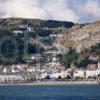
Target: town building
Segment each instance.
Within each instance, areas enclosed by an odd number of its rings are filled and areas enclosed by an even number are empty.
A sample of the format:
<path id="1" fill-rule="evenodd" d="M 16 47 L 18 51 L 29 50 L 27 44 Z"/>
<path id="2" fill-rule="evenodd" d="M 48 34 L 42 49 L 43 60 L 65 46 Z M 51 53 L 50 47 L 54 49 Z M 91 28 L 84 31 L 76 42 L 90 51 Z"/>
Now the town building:
<path id="1" fill-rule="evenodd" d="M 73 75 L 73 77 L 80 77 L 84 78 L 85 76 L 85 70 L 76 70 Z"/>
<path id="2" fill-rule="evenodd" d="M 30 67 L 27 69 L 27 73 L 32 73 L 36 71 L 36 68 L 34 67 Z"/>
<path id="3" fill-rule="evenodd" d="M 98 74 L 97 70 L 86 70 L 86 74 L 85 78 L 93 77 L 97 77 L 98 75 Z"/>
<path id="4" fill-rule="evenodd" d="M 11 70 L 12 73 L 15 74 L 21 72 L 21 70 L 20 69 L 16 67 L 12 67 Z"/>
<path id="5" fill-rule="evenodd" d="M 100 62 L 98 62 L 98 69 L 100 69 Z"/>
<path id="6" fill-rule="evenodd" d="M 28 33 L 29 32 L 34 32 L 34 31 L 33 27 L 29 26 L 27 28 Z"/>
<path id="7" fill-rule="evenodd" d="M 11 73 L 11 68 L 7 66 L 3 68 L 3 73 L 7 74 Z"/>
<path id="8" fill-rule="evenodd" d="M 100 54 L 91 54 L 89 58 L 90 59 L 95 61 L 99 59 L 100 59 Z"/>
<path id="9" fill-rule="evenodd" d="M 7 75 L 3 74 L 1 75 L 0 76 L 0 83 L 5 82 L 3 83 L 12 82 L 19 82 L 24 80 L 22 76 L 23 75 Z"/>
<path id="10" fill-rule="evenodd" d="M 28 68 L 28 64 L 19 64 L 15 66 L 17 67 L 17 68 L 21 70 L 26 70 Z"/>
<path id="11" fill-rule="evenodd" d="M 17 34 L 20 33 L 22 34 L 24 32 L 21 30 L 13 30 L 13 33 Z"/>
<path id="12" fill-rule="evenodd" d="M 87 69 L 90 70 L 94 70 L 98 68 L 98 64 L 92 63 L 94 64 L 88 64 Z"/>

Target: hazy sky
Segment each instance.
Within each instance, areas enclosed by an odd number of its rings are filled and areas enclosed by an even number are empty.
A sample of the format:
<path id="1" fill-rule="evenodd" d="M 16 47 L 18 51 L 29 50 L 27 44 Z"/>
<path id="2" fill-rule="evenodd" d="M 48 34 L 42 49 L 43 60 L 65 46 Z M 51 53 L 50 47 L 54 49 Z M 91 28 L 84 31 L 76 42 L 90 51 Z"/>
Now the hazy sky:
<path id="1" fill-rule="evenodd" d="M 85 23 L 86 22 L 92 22 L 98 20 L 100 20 L 100 0 L 0 0 L 0 17 L 13 17 L 30 18 L 45 19 L 62 20 L 69 21 Z"/>

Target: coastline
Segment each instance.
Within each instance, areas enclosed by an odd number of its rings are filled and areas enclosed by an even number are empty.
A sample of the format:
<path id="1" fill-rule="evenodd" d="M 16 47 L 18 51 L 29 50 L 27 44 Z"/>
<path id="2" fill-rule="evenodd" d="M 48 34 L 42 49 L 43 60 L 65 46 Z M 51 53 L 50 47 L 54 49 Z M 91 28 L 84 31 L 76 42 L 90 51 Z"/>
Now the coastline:
<path id="1" fill-rule="evenodd" d="M 48 81 L 46 82 L 38 82 L 24 83 L 3 83 L 5 84 L 1 83 L 0 82 L 0 86 L 13 85 L 14 86 L 18 85 L 27 86 L 31 85 L 35 86 L 42 85 L 98 85 L 100 83 L 97 81 L 69 81 L 71 82 L 66 81 L 68 82 L 64 81 L 61 82 L 57 81 L 53 82 L 55 81 L 51 82 L 53 81 Z"/>

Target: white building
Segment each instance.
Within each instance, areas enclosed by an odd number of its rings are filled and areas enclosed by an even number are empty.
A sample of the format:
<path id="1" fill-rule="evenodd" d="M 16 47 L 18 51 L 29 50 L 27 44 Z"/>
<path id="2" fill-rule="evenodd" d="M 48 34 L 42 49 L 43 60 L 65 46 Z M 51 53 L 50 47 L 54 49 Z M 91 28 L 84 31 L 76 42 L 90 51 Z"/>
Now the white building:
<path id="1" fill-rule="evenodd" d="M 49 73 L 45 72 L 41 74 L 41 78 L 45 78 L 48 74 L 49 75 L 51 79 L 57 79 L 60 75 L 61 78 L 65 78 L 69 75 L 68 71 L 61 71 L 60 73 L 56 72 L 52 73 Z"/>
<path id="2" fill-rule="evenodd" d="M 13 30 L 13 33 L 18 34 L 19 33 L 23 33 L 23 31 L 21 30 Z"/>
<path id="3" fill-rule="evenodd" d="M 47 67 L 48 65 L 50 69 L 56 69 L 61 67 L 62 66 L 59 61 L 59 59 L 55 56 L 53 57 L 51 62 L 47 63 Z"/>
<path id="4" fill-rule="evenodd" d="M 21 70 L 24 70 L 28 68 L 28 64 L 19 64 L 15 66 L 17 67 L 17 68 Z"/>
<path id="5" fill-rule="evenodd" d="M 29 67 L 28 69 L 27 67 L 27 72 L 31 73 L 36 71 L 36 68 L 34 67 Z"/>
<path id="6" fill-rule="evenodd" d="M 86 77 L 84 78 L 94 77 L 98 77 L 96 76 L 100 75 L 100 69 L 95 69 L 97 70 L 79 70 L 75 71 L 73 76 L 76 77 L 84 77 L 82 78 Z"/>
<path id="7" fill-rule="evenodd" d="M 31 60 L 36 60 L 41 59 L 41 55 L 39 54 L 35 54 L 31 56 Z"/>
<path id="8" fill-rule="evenodd" d="M 51 79 L 55 79 L 59 77 L 59 73 L 52 73 L 54 74 L 49 74 L 49 75 Z"/>
<path id="9" fill-rule="evenodd" d="M 78 70 L 74 72 L 73 76 L 76 77 L 80 77 L 84 78 L 85 76 L 85 71 L 83 70 Z"/>
<path id="10" fill-rule="evenodd" d="M 20 81 L 24 80 L 22 76 L 20 75 L 0 75 L 0 82 L 6 82 L 4 81 L 8 82 L 19 81 Z"/>
<path id="11" fill-rule="evenodd" d="M 86 70 L 86 78 L 91 77 L 98 76 L 98 74 L 97 70 Z"/>
<path id="12" fill-rule="evenodd" d="M 27 27 L 27 31 L 30 32 L 34 32 L 34 31 L 33 27 Z"/>
<path id="13" fill-rule="evenodd" d="M 97 75 L 100 75 L 100 69 L 97 69 Z"/>
<path id="14" fill-rule="evenodd" d="M 45 72 L 41 74 L 41 78 L 43 79 L 48 75 L 47 72 Z"/>
<path id="15" fill-rule="evenodd" d="M 3 73 L 11 73 L 11 69 L 7 67 L 3 68 Z"/>
<path id="16" fill-rule="evenodd" d="M 15 67 L 11 68 L 11 70 L 12 73 L 17 73 L 21 71 L 19 68 Z"/>
<path id="17" fill-rule="evenodd" d="M 45 76 L 50 76 L 51 79 L 55 79 L 59 77 L 59 73 L 54 73 L 48 74 L 45 72 L 41 74 L 41 78 L 43 79 L 47 77 Z"/>
<path id="18" fill-rule="evenodd" d="M 70 73 L 66 70 L 67 71 L 61 71 L 58 76 L 58 77 L 61 76 L 61 78 L 66 78 L 69 74 Z"/>
<path id="19" fill-rule="evenodd" d="M 60 37 L 60 38 L 64 36 L 63 34 L 50 34 L 50 37 Z"/>

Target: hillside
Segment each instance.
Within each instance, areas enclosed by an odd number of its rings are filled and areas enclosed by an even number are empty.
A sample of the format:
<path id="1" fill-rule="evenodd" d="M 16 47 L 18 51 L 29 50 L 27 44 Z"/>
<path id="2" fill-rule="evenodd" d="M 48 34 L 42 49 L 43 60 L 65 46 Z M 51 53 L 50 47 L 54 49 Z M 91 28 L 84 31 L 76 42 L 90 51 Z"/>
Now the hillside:
<path id="1" fill-rule="evenodd" d="M 70 48 L 68 47 L 72 47 L 76 48 L 77 52 L 79 52 L 83 49 L 85 48 L 89 48 L 91 46 L 97 44 L 95 43 L 100 43 L 100 21 L 92 23 L 91 24 L 85 25 L 84 26 L 80 28 L 76 28 L 76 27 L 66 30 L 66 31 L 63 38 L 59 40 L 59 39 L 55 42 L 65 47 Z"/>
<path id="2" fill-rule="evenodd" d="M 16 28 L 20 25 L 25 24 L 29 25 L 33 27 L 44 28 L 42 27 L 47 28 L 45 27 L 50 28 L 58 28 L 59 27 L 70 28 L 75 25 L 74 24 L 73 22 L 60 21 L 48 20 L 31 19 L 19 18 L 3 18 L 1 19 L 0 20 L 0 27 L 5 27 L 11 29 Z"/>
<path id="3" fill-rule="evenodd" d="M 25 24 L 23 25 L 28 25 L 38 30 L 37 35 L 38 33 L 39 35 L 39 31 L 40 33 L 41 34 L 45 34 L 44 31 L 42 31 L 42 33 L 40 31 L 43 30 L 48 30 L 51 31 L 50 34 L 59 34 L 64 35 L 61 38 L 57 37 L 56 38 L 54 45 L 60 45 L 66 48 L 72 47 L 77 49 L 76 50 L 79 52 L 84 48 L 87 48 L 91 46 L 91 45 L 95 45 L 95 44 L 100 42 L 100 21 L 94 22 L 95 23 L 85 24 L 78 24 L 78 25 L 71 22 L 61 21 L 44 20 L 35 19 L 31 19 L 15 18 L 7 18 L 5 19 L 0 19 L 0 30 L 5 29 L 11 30 L 16 29 L 18 29 L 19 26 Z"/>
<path id="4" fill-rule="evenodd" d="M 10 64 L 17 63 L 28 63 L 32 62 L 33 64 L 33 58 L 35 57 L 31 58 L 36 54 L 40 55 L 38 59 L 35 55 L 36 60 L 37 58 L 39 61 L 41 57 L 43 63 L 44 62 L 48 62 L 51 58 L 49 60 L 47 53 L 51 54 L 53 55 L 49 55 L 50 57 L 54 55 L 55 53 L 63 55 L 70 47 L 75 48 L 77 52 L 80 52 L 86 48 L 88 48 L 97 43 L 100 43 L 100 21 L 92 23 L 86 24 L 76 24 L 72 22 L 61 21 L 47 20 L 32 19 L 14 18 L 7 18 L 5 19 L 0 19 L 0 39 L 1 39 L 5 36 L 11 36 L 11 38 L 16 40 L 18 48 L 18 53 L 14 54 L 13 53 L 15 48 L 13 42 L 12 44 L 10 40 L 4 41 L 4 44 L 2 45 L 1 52 L 5 58 L 6 56 L 7 58 L 6 63 L 2 61 L 2 58 L 0 54 L 0 64 L 5 63 L 3 64 L 7 64 L 11 61 L 9 61 L 9 57 L 14 58 Z M 25 45 L 28 45 L 28 53 L 29 55 L 25 58 L 24 59 L 25 52 L 24 54 L 24 49 Z M 24 37 L 25 33 L 29 34 L 27 35 L 29 36 L 24 39 Z M 2 43 L 1 41 L 0 43 Z"/>

